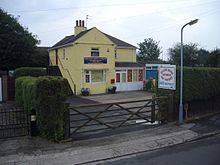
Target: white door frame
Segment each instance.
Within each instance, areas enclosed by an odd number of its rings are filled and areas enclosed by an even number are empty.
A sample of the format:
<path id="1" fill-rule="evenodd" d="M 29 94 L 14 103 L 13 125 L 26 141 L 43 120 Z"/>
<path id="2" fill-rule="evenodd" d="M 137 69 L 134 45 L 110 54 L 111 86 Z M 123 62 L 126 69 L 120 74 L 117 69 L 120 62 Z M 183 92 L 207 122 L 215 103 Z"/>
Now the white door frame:
<path id="1" fill-rule="evenodd" d="M 119 74 L 120 74 L 120 82 L 115 81 L 117 82 L 115 82 L 117 89 L 115 90 L 120 91 L 125 91 L 127 87 L 127 71 L 116 71 L 115 74 L 115 80 L 117 80 L 116 75 Z M 122 76 L 123 72 L 125 75 L 125 79 L 126 77 L 125 82 L 122 82 Z"/>

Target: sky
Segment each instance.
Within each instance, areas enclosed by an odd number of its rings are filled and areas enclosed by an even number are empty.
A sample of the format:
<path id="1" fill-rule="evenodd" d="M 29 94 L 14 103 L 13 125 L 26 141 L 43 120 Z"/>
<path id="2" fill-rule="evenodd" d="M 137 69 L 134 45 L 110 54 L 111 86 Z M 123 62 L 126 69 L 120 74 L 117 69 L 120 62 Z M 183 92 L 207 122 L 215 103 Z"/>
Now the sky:
<path id="1" fill-rule="evenodd" d="M 0 7 L 10 14 L 14 15 L 24 27 L 28 28 L 30 32 L 37 36 L 40 41 L 40 46 L 52 46 L 57 42 L 66 36 L 74 34 L 75 20 L 86 20 L 87 29 L 95 27 L 104 32 L 136 46 L 147 38 L 152 38 L 156 41 L 159 41 L 159 44 L 163 52 L 160 57 L 160 58 L 164 60 L 168 59 L 168 49 L 173 47 L 175 43 L 180 42 L 180 33 L 182 26 L 190 21 L 190 20 L 199 19 L 198 23 L 191 26 L 185 26 L 183 33 L 183 43 L 197 43 L 199 47 L 210 51 L 220 47 L 220 0 L 134 0 L 53 0 L 0 0 Z"/>

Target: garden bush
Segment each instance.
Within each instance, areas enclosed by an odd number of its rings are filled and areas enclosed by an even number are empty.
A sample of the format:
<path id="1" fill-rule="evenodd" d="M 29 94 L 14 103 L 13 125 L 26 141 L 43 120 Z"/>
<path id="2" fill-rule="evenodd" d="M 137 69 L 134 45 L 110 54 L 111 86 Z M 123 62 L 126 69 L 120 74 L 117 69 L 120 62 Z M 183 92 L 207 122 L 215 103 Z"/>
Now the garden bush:
<path id="1" fill-rule="evenodd" d="M 24 76 L 30 76 L 34 77 L 45 76 L 47 75 L 47 73 L 46 69 L 38 67 L 23 67 L 19 68 L 15 69 L 15 70 L 14 74 L 16 78 Z"/>
<path id="2" fill-rule="evenodd" d="M 58 141 L 64 138 L 64 113 L 67 108 L 65 103 L 64 103 L 67 97 L 68 89 L 68 84 L 67 80 L 61 77 L 42 76 L 37 78 L 31 77 L 21 77 L 16 80 L 16 102 L 29 112 L 32 108 L 36 109 L 37 120 L 37 124 L 41 135 L 49 140 Z"/>
<path id="3" fill-rule="evenodd" d="M 25 110 L 29 113 L 32 108 L 34 108 L 34 102 L 33 104 L 34 98 L 34 85 L 36 78 L 32 77 L 21 77 L 17 79 L 16 78 L 15 89 L 15 99 L 18 105 L 23 106 Z"/>
<path id="4" fill-rule="evenodd" d="M 66 110 L 66 104 L 63 102 L 66 100 L 67 96 L 68 88 L 68 84 L 67 80 L 60 77 L 39 77 L 36 81 L 35 93 L 35 97 L 37 114 L 37 124 L 38 126 L 42 136 L 46 137 L 51 140 L 58 141 L 64 138 L 64 113 Z"/>

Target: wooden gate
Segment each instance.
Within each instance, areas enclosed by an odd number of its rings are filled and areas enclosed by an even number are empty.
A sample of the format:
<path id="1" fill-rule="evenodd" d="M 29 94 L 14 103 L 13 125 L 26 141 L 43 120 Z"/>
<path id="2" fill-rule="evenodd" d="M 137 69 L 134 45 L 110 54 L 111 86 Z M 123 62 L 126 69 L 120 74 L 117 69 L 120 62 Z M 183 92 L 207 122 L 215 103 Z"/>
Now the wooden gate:
<path id="1" fill-rule="evenodd" d="M 143 100 L 132 101 L 126 102 L 104 103 L 85 105 L 73 106 L 69 107 L 69 119 L 67 123 L 69 124 L 67 129 L 72 137 L 81 134 L 87 134 L 102 133 L 104 130 L 109 129 L 114 130 L 123 127 L 128 127 L 136 125 L 142 125 L 146 124 L 153 123 L 157 120 L 164 120 L 167 115 L 167 97 L 161 97 L 159 98 L 155 98 Z"/>

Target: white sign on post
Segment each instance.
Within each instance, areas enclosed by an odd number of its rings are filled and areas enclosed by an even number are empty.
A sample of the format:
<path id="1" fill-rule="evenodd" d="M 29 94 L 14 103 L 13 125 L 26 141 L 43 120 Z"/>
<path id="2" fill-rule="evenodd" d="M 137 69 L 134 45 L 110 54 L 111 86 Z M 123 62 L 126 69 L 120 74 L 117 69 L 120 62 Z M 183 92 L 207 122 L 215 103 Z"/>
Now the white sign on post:
<path id="1" fill-rule="evenodd" d="M 164 65 L 163 67 L 163 65 L 159 67 L 158 82 L 158 88 L 166 89 L 175 90 L 176 88 L 176 65 L 170 65 L 166 66 Z"/>

